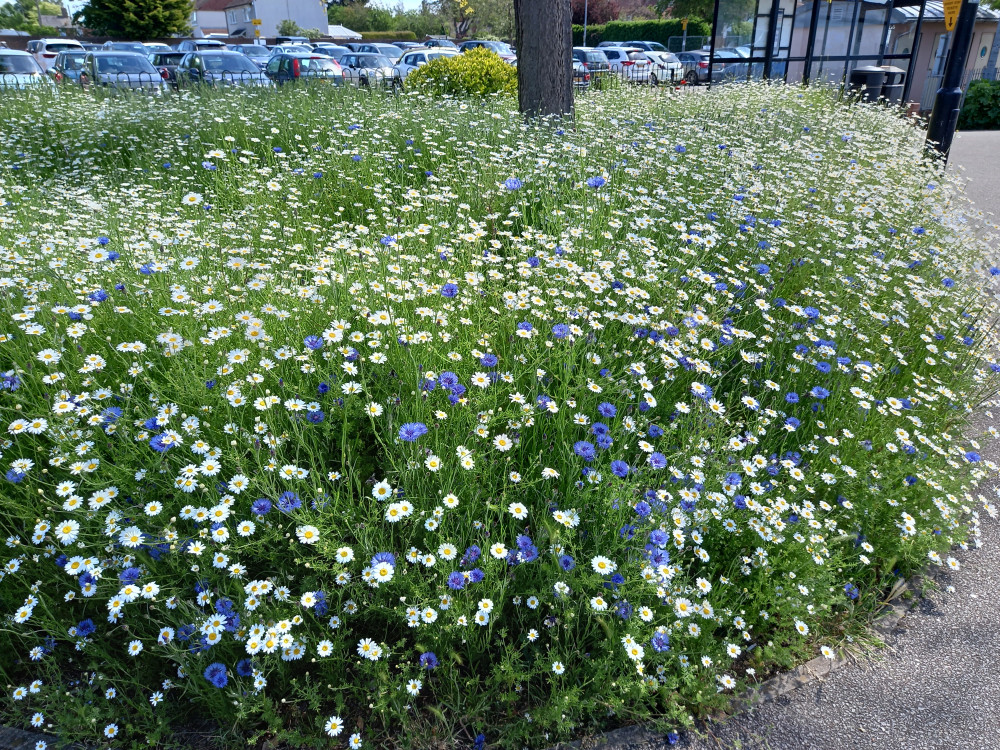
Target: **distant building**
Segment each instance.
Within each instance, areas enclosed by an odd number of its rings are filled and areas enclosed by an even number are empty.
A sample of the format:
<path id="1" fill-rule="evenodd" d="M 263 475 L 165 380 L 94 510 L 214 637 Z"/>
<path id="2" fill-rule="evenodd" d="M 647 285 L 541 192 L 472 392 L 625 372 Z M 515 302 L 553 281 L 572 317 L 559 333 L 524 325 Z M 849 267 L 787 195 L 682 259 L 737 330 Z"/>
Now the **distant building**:
<path id="1" fill-rule="evenodd" d="M 300 28 L 326 30 L 328 23 L 326 4 L 321 0 L 230 0 L 225 7 L 226 32 L 231 36 L 253 37 L 255 27 L 252 23 L 253 18 L 261 21 L 259 28 L 261 37 L 277 37 L 279 24 L 284 20 L 293 20 Z"/>
<path id="2" fill-rule="evenodd" d="M 233 0 L 196 0 L 190 23 L 192 30 L 192 37 L 201 38 L 211 34 L 228 34 L 226 19 L 226 8 Z"/>

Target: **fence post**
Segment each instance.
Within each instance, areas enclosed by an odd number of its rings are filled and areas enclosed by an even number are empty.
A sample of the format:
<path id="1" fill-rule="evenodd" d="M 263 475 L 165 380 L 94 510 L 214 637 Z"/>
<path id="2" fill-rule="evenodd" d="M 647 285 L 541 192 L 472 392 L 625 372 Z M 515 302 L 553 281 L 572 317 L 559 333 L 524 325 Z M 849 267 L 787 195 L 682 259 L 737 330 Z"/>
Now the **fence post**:
<path id="1" fill-rule="evenodd" d="M 963 95 L 962 83 L 965 78 L 965 67 L 974 32 L 974 28 L 979 6 L 979 0 L 964 0 L 959 13 L 948 58 L 945 67 L 941 88 L 937 92 L 928 127 L 927 141 L 947 159 L 956 128 Z"/>

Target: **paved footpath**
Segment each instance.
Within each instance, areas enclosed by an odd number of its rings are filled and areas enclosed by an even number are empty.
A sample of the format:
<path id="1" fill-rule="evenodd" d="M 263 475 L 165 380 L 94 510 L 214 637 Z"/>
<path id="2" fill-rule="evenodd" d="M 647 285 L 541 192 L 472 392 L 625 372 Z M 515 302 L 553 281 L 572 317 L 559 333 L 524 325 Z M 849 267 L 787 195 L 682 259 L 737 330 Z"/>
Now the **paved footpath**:
<path id="1" fill-rule="evenodd" d="M 981 549 L 954 555 L 962 562 L 962 571 L 941 575 L 941 589 L 929 595 L 885 639 L 887 648 L 769 704 L 759 706 L 720 724 L 712 724 L 701 738 L 688 734 L 676 747 L 705 750 L 1000 750 L 1000 524 L 981 511 L 983 538 Z M 968 195 L 982 211 L 1000 214 L 1000 131 L 959 134 L 953 146 L 949 168 L 964 167 Z M 1000 463 L 1000 447 L 984 442 L 984 456 Z M 983 416 L 976 433 L 1000 419 L 999 412 L 994 420 Z M 994 487 L 983 488 L 983 495 L 992 496 Z"/>

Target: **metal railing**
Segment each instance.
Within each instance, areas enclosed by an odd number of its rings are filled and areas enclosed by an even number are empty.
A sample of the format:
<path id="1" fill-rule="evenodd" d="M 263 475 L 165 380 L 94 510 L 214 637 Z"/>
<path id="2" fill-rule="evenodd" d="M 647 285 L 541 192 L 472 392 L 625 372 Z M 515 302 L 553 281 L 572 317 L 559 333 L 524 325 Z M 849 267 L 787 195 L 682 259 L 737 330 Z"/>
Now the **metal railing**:
<path id="1" fill-rule="evenodd" d="M 941 86 L 943 75 L 931 75 L 926 79 L 920 101 L 920 111 L 927 111 L 932 110 L 937 92 Z M 1000 80 L 1000 68 L 983 68 L 965 71 L 962 80 L 963 97 L 972 81 L 980 79 L 993 80 Z"/>

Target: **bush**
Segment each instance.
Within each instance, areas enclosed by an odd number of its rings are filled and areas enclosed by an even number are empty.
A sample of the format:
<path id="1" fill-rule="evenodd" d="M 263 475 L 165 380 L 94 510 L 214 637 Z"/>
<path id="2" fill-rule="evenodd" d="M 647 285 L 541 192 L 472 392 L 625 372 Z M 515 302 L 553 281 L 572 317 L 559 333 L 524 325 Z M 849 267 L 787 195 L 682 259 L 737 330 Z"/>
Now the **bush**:
<path id="1" fill-rule="evenodd" d="M 447 95 L 459 97 L 481 97 L 499 94 L 517 94 L 517 71 L 515 67 L 505 62 L 493 51 L 481 47 L 462 54 L 440 57 L 410 73 L 405 80 L 406 87 L 415 91 L 436 95 Z"/>
<path id="2" fill-rule="evenodd" d="M 572 128 L 526 123 L 511 101 L 373 97 L 344 86 L 196 92 L 186 97 L 89 99 L 80 91 L 3 96 L 3 247 L 0 251 L 0 651 L 0 713 L 6 726 L 39 724 L 63 744 L 188 748 L 210 734 L 218 747 L 342 747 L 353 734 L 375 749 L 483 746 L 547 747 L 585 731 L 655 718 L 664 734 L 720 709 L 759 677 L 850 640 L 893 582 L 978 534 L 973 483 L 996 474 L 962 433 L 970 414 L 997 392 L 990 264 L 940 163 L 923 159 L 923 134 L 885 107 L 843 107 L 824 89 L 746 84 L 695 98 L 627 89 L 582 98 Z"/>
<path id="3" fill-rule="evenodd" d="M 681 19 L 666 19 L 662 20 L 632 21 L 613 21 L 601 26 L 587 26 L 587 46 L 595 46 L 603 41 L 656 41 L 671 49 L 679 50 L 683 33 Z M 698 18 L 690 18 L 687 33 L 689 37 L 711 36 L 711 24 Z M 573 45 L 582 45 L 583 26 L 573 25 Z M 671 38 L 675 38 L 675 44 L 671 45 Z"/>
<path id="4" fill-rule="evenodd" d="M 416 41 L 416 36 L 413 31 L 401 30 L 390 30 L 388 31 L 372 31 L 362 32 L 362 36 L 363 40 L 376 42 L 377 41 Z"/>
<path id="5" fill-rule="evenodd" d="M 958 128 L 963 130 L 996 129 L 1000 128 L 1000 80 L 987 80 L 981 79 L 970 83 L 959 117 Z"/>

